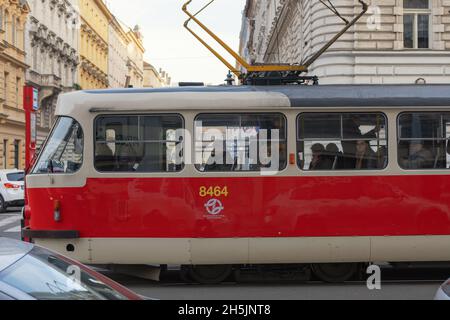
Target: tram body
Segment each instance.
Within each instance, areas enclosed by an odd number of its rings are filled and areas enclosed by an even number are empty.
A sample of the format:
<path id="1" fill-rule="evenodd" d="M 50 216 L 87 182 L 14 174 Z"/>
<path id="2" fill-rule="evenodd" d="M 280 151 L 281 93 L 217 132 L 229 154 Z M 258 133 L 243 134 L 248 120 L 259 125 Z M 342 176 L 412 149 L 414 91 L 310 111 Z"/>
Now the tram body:
<path id="1" fill-rule="evenodd" d="M 446 113 L 450 111 L 450 85 L 425 85 L 421 86 L 337 86 L 229 87 L 113 90 L 75 92 L 60 96 L 56 112 L 58 121 L 26 181 L 27 206 L 25 212 L 26 227 L 22 235 L 40 245 L 89 264 L 216 265 L 346 263 L 440 261 L 450 261 L 450 170 L 446 146 L 449 138 Z M 198 116 L 210 119 L 239 115 L 255 118 L 262 114 L 282 118 L 284 134 L 283 164 L 278 172 L 267 176 L 257 171 L 201 171 L 194 163 L 162 172 L 99 170 L 96 166 L 96 150 L 102 142 L 116 148 L 121 137 L 100 138 L 99 128 L 103 123 L 126 123 L 121 120 L 103 120 L 129 117 L 127 122 L 146 121 L 147 117 L 178 117 L 183 127 L 194 134 Z M 381 151 L 380 143 L 384 145 L 384 164 L 373 170 L 309 170 L 310 149 L 316 134 L 319 142 L 335 141 L 336 137 L 322 133 L 303 134 L 302 124 L 314 131 L 314 124 L 333 118 L 336 114 L 336 133 L 349 114 L 373 115 L 382 120 L 383 135 L 378 132 L 372 147 Z M 424 128 L 406 135 L 405 141 L 421 138 L 427 146 L 440 149 L 433 154 L 432 165 L 425 170 L 407 170 L 399 164 L 402 114 L 408 123 L 418 123 L 415 114 L 435 113 L 441 116 L 442 126 L 433 131 L 445 131 L 439 139 L 429 136 Z M 41 158 L 58 152 L 51 139 L 65 140 L 57 134 L 62 121 L 71 121 L 66 128 L 78 127 L 75 146 L 78 166 L 73 170 L 66 169 L 73 165 L 52 163 L 49 172 L 38 171 L 38 165 L 48 164 L 48 159 Z M 220 206 L 217 212 L 208 211 L 211 199 L 219 200 Z M 346 134 L 340 132 L 343 146 Z M 314 115 L 309 123 L 308 113 Z"/>

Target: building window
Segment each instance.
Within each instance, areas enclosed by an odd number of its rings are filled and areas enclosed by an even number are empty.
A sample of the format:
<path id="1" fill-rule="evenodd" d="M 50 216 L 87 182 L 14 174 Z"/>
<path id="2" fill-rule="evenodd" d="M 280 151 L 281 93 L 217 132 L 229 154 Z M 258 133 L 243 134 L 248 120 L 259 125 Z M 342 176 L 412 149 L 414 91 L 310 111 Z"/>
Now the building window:
<path id="1" fill-rule="evenodd" d="M 8 163 L 7 158 L 8 140 L 6 139 L 4 139 L 3 142 L 3 168 L 6 169 L 7 169 L 7 161 Z"/>
<path id="2" fill-rule="evenodd" d="M 409 49 L 428 49 L 430 46 L 430 29 L 431 15 L 430 0 L 404 0 L 404 48 Z"/>
<path id="3" fill-rule="evenodd" d="M 36 71 L 38 70 L 38 55 L 37 57 L 38 53 L 38 50 L 37 45 L 32 48 L 32 56 L 33 54 L 32 61 L 32 69 Z"/>
<path id="4" fill-rule="evenodd" d="M 12 39 L 11 43 L 15 46 L 16 46 L 16 21 L 14 17 L 13 16 L 11 21 L 12 23 L 11 30 L 12 32 L 12 36 L 11 40 Z"/>
<path id="5" fill-rule="evenodd" d="M 16 107 L 19 108 L 20 102 L 19 104 L 20 100 L 20 90 L 21 78 L 17 77 L 16 80 Z"/>
<path id="6" fill-rule="evenodd" d="M 15 45 L 20 49 L 21 49 L 25 48 L 24 43 L 25 43 L 24 41 L 25 37 L 21 36 L 21 30 L 20 21 L 18 17 L 16 20 L 16 28 L 15 26 L 16 34 L 16 41 Z M 22 43 L 19 43 L 20 38 L 22 38 Z"/>
<path id="7" fill-rule="evenodd" d="M 4 74 L 4 89 L 3 87 L 4 93 L 4 99 L 6 104 L 8 104 L 8 86 L 9 78 L 9 74 L 10 73 L 6 72 Z"/>
<path id="8" fill-rule="evenodd" d="M 8 11 L 5 10 L 4 19 L 4 27 L 5 41 L 8 41 L 9 40 L 8 31 L 8 25 L 9 15 Z"/>
<path id="9" fill-rule="evenodd" d="M 20 156 L 19 158 L 20 152 L 20 140 L 15 140 L 14 143 L 14 167 L 15 169 L 19 169 L 20 163 Z"/>
<path id="10" fill-rule="evenodd" d="M 404 113 L 399 116 L 398 123 L 398 160 L 401 168 L 408 170 L 422 170 L 445 169 L 450 168 L 450 113 Z"/>
<path id="11" fill-rule="evenodd" d="M 3 12 L 3 8 L 4 7 L 0 6 L 0 30 L 3 30 L 3 19 L 4 21 Z"/>
<path id="12" fill-rule="evenodd" d="M 387 120 L 383 114 L 329 113 L 305 113 L 298 116 L 297 131 L 298 166 L 305 171 L 355 170 L 381 170 L 387 167 L 388 162 L 387 145 Z"/>

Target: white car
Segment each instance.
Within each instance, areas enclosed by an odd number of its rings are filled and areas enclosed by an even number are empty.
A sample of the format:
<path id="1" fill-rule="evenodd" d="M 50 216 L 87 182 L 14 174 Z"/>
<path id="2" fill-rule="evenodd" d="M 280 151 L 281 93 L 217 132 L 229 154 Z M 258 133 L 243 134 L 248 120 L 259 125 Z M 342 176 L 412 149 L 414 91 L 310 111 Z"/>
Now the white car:
<path id="1" fill-rule="evenodd" d="M 15 206 L 19 207 L 24 205 L 24 179 L 25 175 L 24 171 L 16 170 L 0 170 L 0 212 L 4 212 L 8 207 Z"/>
<path id="2" fill-rule="evenodd" d="M 435 300 L 446 300 L 450 301 L 450 279 L 446 281 L 438 290 L 435 297 Z"/>

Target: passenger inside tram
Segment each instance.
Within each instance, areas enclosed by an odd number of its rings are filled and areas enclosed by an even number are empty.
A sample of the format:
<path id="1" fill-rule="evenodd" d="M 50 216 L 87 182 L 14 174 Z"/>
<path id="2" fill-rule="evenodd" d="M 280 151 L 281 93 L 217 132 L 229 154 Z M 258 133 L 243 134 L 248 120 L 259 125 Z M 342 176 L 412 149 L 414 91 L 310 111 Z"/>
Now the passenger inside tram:
<path id="1" fill-rule="evenodd" d="M 298 145 L 299 151 L 299 165 L 304 170 L 379 170 L 387 167 L 387 138 L 386 119 L 384 115 L 378 114 L 347 114 L 329 113 L 325 114 L 315 113 L 308 114 L 306 113 L 299 117 L 299 141 Z"/>
<path id="2" fill-rule="evenodd" d="M 363 121 L 359 115 L 354 114 L 349 117 L 344 117 L 343 122 L 343 136 L 347 139 L 353 139 L 349 140 L 342 141 L 342 145 L 345 156 L 346 155 L 344 163 L 343 162 L 344 168 L 341 169 L 362 169 L 357 167 L 361 165 L 361 151 L 365 152 L 370 153 L 370 142 L 364 147 L 360 139 L 370 140 L 374 139 L 375 141 L 381 129 L 380 121 L 376 123 L 374 128 L 368 132 L 364 133 L 361 130 L 363 126 L 369 125 Z M 362 168 L 365 169 L 376 169 L 376 167 L 370 167 L 368 168 Z M 362 144 L 358 152 L 358 143 Z M 359 158 L 359 163 L 356 162 Z"/>
<path id="3" fill-rule="evenodd" d="M 216 156 L 216 151 L 215 149 L 211 151 L 211 154 L 202 171 L 205 172 L 228 172 L 235 171 L 237 166 L 237 161 L 236 159 L 231 152 L 227 151 L 227 152 L 221 155 L 225 158 L 223 159 L 218 159 Z"/>
<path id="4" fill-rule="evenodd" d="M 378 169 L 377 157 L 376 153 L 372 150 L 368 141 L 364 140 L 358 140 L 356 143 L 356 160 L 355 169 L 360 170 L 369 170 Z"/>
<path id="5" fill-rule="evenodd" d="M 436 162 L 439 156 L 438 154 L 435 162 L 433 155 L 424 145 L 423 141 L 411 141 L 409 147 L 409 153 L 408 158 L 404 159 L 403 166 L 406 169 L 427 169 L 436 168 L 438 163 Z"/>
<path id="6" fill-rule="evenodd" d="M 326 156 L 330 159 L 332 163 L 332 168 L 330 169 L 335 170 L 343 166 L 342 162 L 343 160 L 343 155 L 341 151 L 340 153 L 339 147 L 334 143 L 329 143 L 326 148 Z"/>
<path id="7" fill-rule="evenodd" d="M 311 147 L 312 155 L 312 159 L 309 168 L 310 171 L 329 170 L 331 170 L 333 166 L 333 163 L 329 156 L 326 153 L 325 147 L 322 144 L 319 143 L 315 144 Z"/>
<path id="8" fill-rule="evenodd" d="M 431 169 L 444 169 L 448 168 L 450 161 L 450 156 L 448 147 L 450 136 L 450 119 L 448 114 L 444 114 L 427 112 L 428 113 L 405 113 L 400 115 L 399 120 L 399 132 L 400 134 L 398 147 L 399 163 L 402 168 L 408 170 Z"/>

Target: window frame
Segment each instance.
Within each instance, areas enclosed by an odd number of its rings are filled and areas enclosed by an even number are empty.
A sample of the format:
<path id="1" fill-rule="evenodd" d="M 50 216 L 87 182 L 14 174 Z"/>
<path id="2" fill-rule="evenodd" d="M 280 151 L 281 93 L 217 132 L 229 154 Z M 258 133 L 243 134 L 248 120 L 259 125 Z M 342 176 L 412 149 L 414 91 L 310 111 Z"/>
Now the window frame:
<path id="1" fill-rule="evenodd" d="M 415 141 L 419 140 L 424 141 L 439 141 L 450 142 L 450 137 L 448 138 L 435 139 L 431 138 L 406 138 L 402 139 L 401 137 L 400 124 L 400 120 L 401 116 L 405 115 L 420 114 L 436 114 L 440 115 L 447 114 L 450 116 L 450 111 L 401 111 L 397 116 L 396 122 L 397 140 L 396 146 L 397 150 L 396 149 L 397 157 L 397 164 L 400 169 L 405 172 L 421 172 L 446 171 L 450 172 L 450 168 L 430 168 L 412 169 L 404 168 L 402 165 L 400 160 L 399 145 L 401 141 Z"/>
<path id="2" fill-rule="evenodd" d="M 428 9 L 420 8 L 406 8 L 403 2 L 403 48 L 407 50 L 432 50 L 432 36 L 433 34 L 432 29 L 433 25 L 432 6 L 432 1 L 428 0 Z M 418 16 L 421 15 L 426 15 L 429 17 L 428 26 L 428 44 L 427 48 L 419 48 L 419 39 Z M 405 46 L 405 40 L 404 19 L 405 15 L 413 15 L 413 47 L 411 48 Z"/>
<path id="3" fill-rule="evenodd" d="M 289 145 L 289 122 L 287 117 L 285 113 L 279 112 L 260 112 L 248 112 L 228 113 L 220 112 L 214 113 L 206 112 L 198 113 L 194 118 L 193 126 L 194 132 L 193 136 L 194 148 L 195 150 L 196 136 L 196 127 L 195 123 L 197 122 L 199 117 L 203 115 L 224 116 L 230 116 L 266 115 L 277 115 L 281 116 L 284 121 L 285 127 L 285 139 L 279 141 L 285 141 L 286 145 L 286 162 L 283 168 L 279 167 L 278 173 L 283 172 L 288 169 L 289 165 L 289 151 L 288 153 Z M 226 173 L 229 174 L 244 174 L 242 173 L 253 174 L 261 172 L 259 171 L 209 171 L 207 172 L 199 170 L 198 164 L 194 163 L 193 165 L 195 169 L 198 173 L 207 175 L 220 174 Z M 203 143 L 203 139 L 200 141 Z"/>
<path id="4" fill-rule="evenodd" d="M 14 142 L 14 168 L 16 169 L 20 169 L 21 155 L 20 157 L 21 152 L 20 148 L 21 140 L 17 139 L 15 139 Z"/>
<path id="5" fill-rule="evenodd" d="M 97 169 L 95 161 L 96 144 L 97 144 L 96 138 L 97 122 L 98 118 L 103 117 L 138 117 L 161 116 L 177 116 L 181 119 L 182 125 L 181 129 L 186 130 L 186 122 L 184 116 L 180 113 L 134 113 L 132 114 L 101 114 L 96 116 L 93 120 L 93 136 L 92 134 L 93 142 L 93 155 L 92 157 L 93 167 L 96 172 L 102 174 L 119 174 L 123 175 L 130 174 L 159 174 L 178 174 L 183 172 L 186 168 L 186 162 L 185 153 L 183 156 L 183 161 L 181 170 L 171 172 L 165 171 L 139 172 L 129 171 L 102 171 Z M 163 140 L 165 141 L 147 140 L 140 141 L 134 141 L 132 142 L 147 143 L 165 143 L 172 142 L 174 141 Z M 185 150 L 186 144 L 186 139 L 183 139 L 183 150 Z M 123 141 L 117 140 L 120 142 L 127 142 Z"/>
<path id="6" fill-rule="evenodd" d="M 376 112 L 341 112 L 311 111 L 299 113 L 296 118 L 296 162 L 297 166 L 303 173 L 332 172 L 362 172 L 366 173 L 371 172 L 381 172 L 386 170 L 389 168 L 390 162 L 389 137 L 390 139 L 389 130 L 389 119 L 385 112 L 378 111 Z M 385 140 L 386 142 L 386 152 L 387 150 L 386 159 L 386 167 L 379 169 L 366 169 L 362 170 L 360 169 L 328 170 L 322 170 L 318 171 L 306 170 L 300 166 L 300 162 L 298 158 L 299 151 L 298 148 L 298 144 L 301 142 L 310 141 L 310 142 L 333 141 L 333 139 L 329 138 L 318 139 L 314 140 L 304 139 L 300 139 L 299 134 L 299 121 L 300 117 L 305 114 L 321 114 L 346 115 L 382 115 L 385 120 L 385 124 L 386 136 Z M 343 134 L 342 138 L 341 142 L 345 141 L 349 142 L 359 140 L 357 139 L 344 139 Z M 341 119 L 341 135 L 343 133 L 342 118 Z"/>

